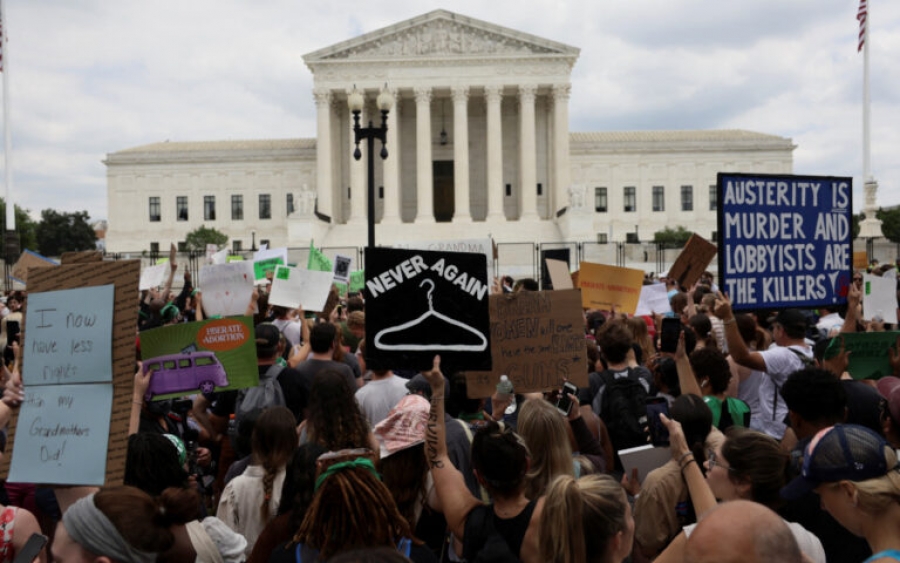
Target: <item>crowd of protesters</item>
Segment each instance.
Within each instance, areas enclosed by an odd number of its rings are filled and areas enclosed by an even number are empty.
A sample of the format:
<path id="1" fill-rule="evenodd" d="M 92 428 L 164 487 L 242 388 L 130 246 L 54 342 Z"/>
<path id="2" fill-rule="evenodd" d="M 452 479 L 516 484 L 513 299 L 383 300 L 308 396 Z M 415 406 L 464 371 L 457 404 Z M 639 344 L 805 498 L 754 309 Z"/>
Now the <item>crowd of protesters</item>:
<path id="1" fill-rule="evenodd" d="M 359 293 L 340 297 L 335 289 L 323 313 L 269 305 L 265 284 L 248 297 L 246 315 L 254 317 L 258 374 L 278 391 L 250 411 L 241 407 L 247 396 L 238 391 L 201 393 L 181 400 L 147 400 L 153 372 L 140 365 L 140 334 L 163 326 L 205 319 L 202 294 L 187 272 L 177 295 L 172 288 L 177 265 L 173 264 L 165 286 L 140 294 L 133 396 L 124 486 L 54 488 L 7 481 L 0 490 L 0 563 L 10 561 L 34 532 L 49 535 L 52 546 L 37 558 L 65 563 L 89 561 L 308 562 L 322 561 L 615 562 L 747 561 L 880 562 L 900 559 L 900 342 L 885 351 L 894 373 L 875 381 L 853 378 L 842 333 L 894 329 L 861 311 L 861 274 L 848 286 L 846 306 L 812 311 L 788 309 L 747 313 L 717 289 L 709 272 L 690 288 L 662 278 L 667 285 L 672 312 L 639 318 L 614 311 L 584 311 L 588 384 L 578 390 L 468 397 L 465 374 L 435 359 L 429 371 L 368 370 L 365 361 L 365 301 Z M 4 425 L 24 399 L 19 358 L 27 295 L 18 291 L 7 296 L 0 311 L 0 345 L 5 345 L 0 423 Z M 666 430 L 671 459 L 645 475 L 625 469 L 619 450 L 655 441 L 651 426 Z M 496 281 L 493 292 L 535 291 L 536 281 L 507 278 Z M 661 352 L 662 324 L 679 326 L 675 350 Z M 649 403 L 666 405 L 661 416 L 646 408 Z M 633 414 L 638 428 L 627 427 Z"/>

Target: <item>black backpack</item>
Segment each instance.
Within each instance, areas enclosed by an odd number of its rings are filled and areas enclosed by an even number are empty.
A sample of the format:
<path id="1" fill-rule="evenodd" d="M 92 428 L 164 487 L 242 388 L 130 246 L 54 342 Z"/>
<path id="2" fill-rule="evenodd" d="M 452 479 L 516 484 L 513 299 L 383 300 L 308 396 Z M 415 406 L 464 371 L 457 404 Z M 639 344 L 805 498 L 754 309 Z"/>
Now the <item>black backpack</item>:
<path id="1" fill-rule="evenodd" d="M 466 542 L 481 546 L 475 555 L 465 560 L 469 563 L 518 563 L 520 560 L 510 547 L 506 540 L 496 529 L 494 525 L 494 512 L 490 505 L 477 506 L 469 513 L 467 525 L 468 533 L 477 532 L 475 538 L 466 537 Z"/>
<path id="2" fill-rule="evenodd" d="M 594 405 L 595 412 L 599 412 L 606 426 L 615 451 L 631 448 L 648 444 L 650 440 L 646 402 L 648 394 L 639 377 L 632 368 L 628 368 L 627 376 L 617 378 L 615 372 L 607 370 L 600 374 L 603 390 L 599 405 Z M 599 397 L 595 397 L 594 402 L 597 403 Z"/>

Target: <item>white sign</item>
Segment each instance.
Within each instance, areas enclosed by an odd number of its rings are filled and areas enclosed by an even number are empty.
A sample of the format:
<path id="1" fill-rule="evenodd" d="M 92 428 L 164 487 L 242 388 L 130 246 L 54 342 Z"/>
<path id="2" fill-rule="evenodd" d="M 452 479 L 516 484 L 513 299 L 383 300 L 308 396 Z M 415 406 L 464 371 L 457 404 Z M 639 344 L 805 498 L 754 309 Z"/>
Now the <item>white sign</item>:
<path id="1" fill-rule="evenodd" d="M 671 312 L 671 306 L 669 301 L 665 284 L 660 283 L 642 286 L 638 304 L 635 312 L 635 316 L 644 316 L 656 313 L 660 314 L 664 313 Z"/>
<path id="2" fill-rule="evenodd" d="M 147 267 L 141 272 L 141 276 L 139 282 L 139 291 L 147 290 L 161 286 L 165 282 L 170 266 L 168 262 L 167 262 Z"/>
<path id="3" fill-rule="evenodd" d="M 305 311 L 323 311 L 332 286 L 333 272 L 314 271 L 284 266 L 277 266 L 276 268 L 268 304 L 294 308 L 301 304 Z"/>
<path id="4" fill-rule="evenodd" d="M 866 274 L 863 277 L 863 320 L 871 320 L 876 317 L 880 317 L 885 323 L 897 324 L 897 298 L 896 294 L 897 282 L 894 276 L 883 277 Z"/>
<path id="5" fill-rule="evenodd" d="M 254 284 L 253 263 L 245 261 L 238 261 L 225 264 L 205 265 L 200 270 L 203 309 L 207 316 L 220 316 L 224 317 L 245 314 L 253 292 Z"/>
<path id="6" fill-rule="evenodd" d="M 349 284 L 349 280 L 352 262 L 352 258 L 344 255 L 336 255 L 333 267 L 333 272 L 334 280 L 347 284 Z"/>
<path id="7" fill-rule="evenodd" d="M 431 241 L 415 241 L 408 244 L 397 244 L 393 246 L 396 248 L 402 248 L 418 250 L 424 250 L 448 252 L 457 252 L 480 253 L 486 257 L 489 279 L 493 270 L 493 259 L 494 255 L 493 246 L 493 242 L 491 238 L 484 238 L 482 239 L 454 239 Z"/>

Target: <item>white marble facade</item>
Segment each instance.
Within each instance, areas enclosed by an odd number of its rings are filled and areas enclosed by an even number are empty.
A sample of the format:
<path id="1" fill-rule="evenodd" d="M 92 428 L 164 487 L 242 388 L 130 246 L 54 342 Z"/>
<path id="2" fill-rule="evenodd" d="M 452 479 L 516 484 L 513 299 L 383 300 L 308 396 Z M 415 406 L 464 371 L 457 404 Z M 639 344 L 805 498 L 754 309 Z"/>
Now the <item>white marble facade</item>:
<path id="1" fill-rule="evenodd" d="M 361 161 L 353 160 L 352 123 L 346 96 L 355 87 L 366 94 L 365 122 L 382 120 L 374 100 L 385 84 L 397 101 L 388 116 L 388 160 L 379 159 L 380 143 L 375 146 L 377 243 L 388 244 L 417 239 L 492 237 L 499 242 L 616 241 L 638 236 L 645 240 L 664 227 L 682 225 L 710 238 L 717 227 L 709 190 L 719 171 L 791 173 L 793 144 L 787 138 L 744 131 L 712 131 L 572 133 L 568 131 L 571 72 L 579 49 L 445 11 L 438 10 L 304 56 L 314 78 L 313 98 L 317 113 L 317 138 L 270 141 L 159 143 L 110 153 L 107 157 L 109 210 L 108 251 L 119 252 L 147 250 L 153 242 L 165 247 L 203 223 L 227 233 L 243 250 L 264 240 L 272 246 L 306 246 L 312 238 L 318 246 L 363 246 L 366 238 L 366 146 Z M 210 198 L 214 198 L 215 218 L 210 218 Z"/>

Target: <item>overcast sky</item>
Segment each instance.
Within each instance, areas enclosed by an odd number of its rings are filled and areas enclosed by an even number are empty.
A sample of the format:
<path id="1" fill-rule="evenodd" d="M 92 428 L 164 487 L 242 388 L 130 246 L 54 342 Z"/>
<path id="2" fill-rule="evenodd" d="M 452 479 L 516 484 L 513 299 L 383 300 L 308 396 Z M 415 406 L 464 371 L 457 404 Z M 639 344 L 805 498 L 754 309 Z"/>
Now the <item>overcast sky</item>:
<path id="1" fill-rule="evenodd" d="M 854 209 L 862 207 L 862 54 L 857 52 L 857 0 L 491 0 L 457 0 L 453 3 L 382 1 L 315 2 L 300 0 L 5 0 L 4 32 L 10 37 L 3 65 L 9 69 L 15 201 L 39 217 L 40 209 L 87 210 L 93 218 L 107 218 L 105 166 L 101 162 L 108 153 L 152 142 L 315 137 L 312 75 L 301 60 L 304 54 L 440 8 L 581 48 L 573 73 L 570 118 L 571 131 L 593 131 L 739 128 L 790 137 L 796 145 L 793 173 L 854 176 Z M 879 182 L 878 205 L 900 205 L 900 1 L 869 0 L 873 174 Z"/>

